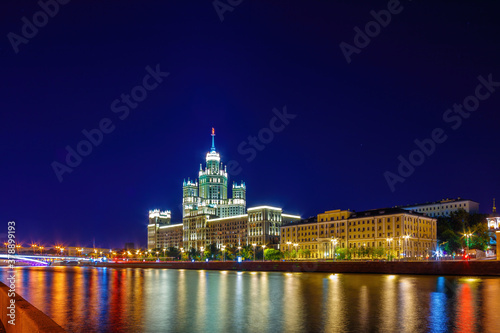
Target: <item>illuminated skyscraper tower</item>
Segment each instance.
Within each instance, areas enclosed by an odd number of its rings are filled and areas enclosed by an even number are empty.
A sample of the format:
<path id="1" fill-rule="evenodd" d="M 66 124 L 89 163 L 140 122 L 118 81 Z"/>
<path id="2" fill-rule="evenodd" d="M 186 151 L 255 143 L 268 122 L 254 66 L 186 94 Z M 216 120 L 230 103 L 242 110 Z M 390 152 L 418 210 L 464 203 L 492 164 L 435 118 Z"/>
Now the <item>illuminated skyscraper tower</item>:
<path id="1" fill-rule="evenodd" d="M 223 204 L 226 199 L 227 201 L 227 181 L 228 181 L 226 169 L 222 170 L 222 164 L 220 161 L 220 155 L 216 151 L 214 143 L 215 132 L 213 127 L 212 130 L 212 146 L 210 150 L 206 155 L 206 165 L 205 170 L 202 170 L 200 165 L 199 177 L 200 195 L 201 198 L 205 199 L 205 202 L 208 206 L 215 207 L 215 205 Z"/>
<path id="2" fill-rule="evenodd" d="M 300 220 L 300 216 L 296 215 L 283 214 L 281 208 L 266 206 L 260 206 L 246 209 L 246 186 L 244 182 L 232 183 L 232 198 L 228 198 L 228 174 L 215 147 L 215 132 L 212 127 L 212 144 L 210 150 L 206 155 L 206 163 L 204 168 L 200 163 L 198 179 L 189 179 L 183 181 L 183 197 L 182 201 L 183 211 L 182 224 L 170 224 L 170 211 L 164 213 L 156 211 L 150 212 L 150 220 L 148 226 L 148 249 L 173 246 L 188 251 L 193 248 L 201 252 L 213 243 L 219 248 L 223 246 L 239 246 L 253 244 L 270 246 L 279 242 L 281 222 Z M 168 216 L 168 220 L 164 219 L 160 221 L 157 219 L 163 215 Z"/>
<path id="3" fill-rule="evenodd" d="M 199 182 L 195 180 L 184 181 L 183 186 L 183 217 L 202 214 L 211 215 L 215 217 L 228 217 L 238 215 L 245 214 L 246 210 L 246 187 L 244 183 L 238 184 L 233 184 L 233 198 L 228 200 L 228 176 L 226 168 L 221 162 L 220 155 L 216 150 L 214 141 L 215 135 L 214 127 L 212 129 L 212 145 L 210 150 L 206 155 L 206 164 L 204 170 L 201 164 L 198 176 Z"/>

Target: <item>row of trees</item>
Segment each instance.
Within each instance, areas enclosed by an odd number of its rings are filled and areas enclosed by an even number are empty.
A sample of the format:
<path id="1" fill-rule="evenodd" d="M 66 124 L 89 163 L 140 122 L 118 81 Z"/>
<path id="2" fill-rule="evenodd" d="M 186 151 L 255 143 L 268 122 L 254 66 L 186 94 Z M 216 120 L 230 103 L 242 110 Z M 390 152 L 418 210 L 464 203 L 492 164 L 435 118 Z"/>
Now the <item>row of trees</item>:
<path id="1" fill-rule="evenodd" d="M 203 253 L 198 249 L 192 248 L 186 251 L 181 251 L 173 247 L 167 249 L 164 256 L 163 248 L 153 249 L 151 252 L 155 258 L 158 251 L 160 257 L 169 257 L 178 260 L 231 260 L 235 260 L 239 255 L 245 260 L 262 260 L 264 255 L 265 260 L 277 260 L 304 257 L 308 257 L 310 254 L 310 250 L 305 249 L 305 250 L 300 249 L 297 251 L 294 250 L 290 252 L 286 251 L 283 252 L 270 247 L 264 249 L 261 247 L 256 247 L 254 252 L 254 247 L 251 245 L 245 245 L 240 248 L 233 246 L 228 246 L 223 249 L 218 248 L 215 244 L 211 244 L 203 249 Z"/>
<path id="2" fill-rule="evenodd" d="M 460 210 L 456 212 L 452 212 L 449 217 L 439 217 L 437 223 L 437 236 L 441 249 L 449 253 L 460 253 L 462 249 L 468 248 L 472 249 L 476 249 L 484 251 L 488 249 L 493 236 L 488 230 L 486 220 L 487 215 L 478 213 L 472 214 L 468 213 L 464 210 Z"/>
<path id="3" fill-rule="evenodd" d="M 275 260 L 305 258 L 312 258 L 310 249 L 302 249 L 287 251 L 282 251 L 272 248 L 268 248 L 256 247 L 254 254 L 254 249 L 252 245 L 248 245 L 242 246 L 240 250 L 236 247 L 225 247 L 224 250 L 217 248 L 216 244 L 212 244 L 204 248 L 203 253 L 199 250 L 192 248 L 187 251 L 181 251 L 173 247 L 167 249 L 164 256 L 163 249 L 153 249 L 151 252 L 156 259 L 156 251 L 160 252 L 159 257 L 169 257 L 178 260 L 199 260 L 203 261 L 207 259 L 212 260 L 235 260 L 239 255 L 245 260 L 262 260 L 264 255 L 265 260 Z M 340 260 L 361 259 L 377 259 L 386 258 L 391 259 L 396 257 L 396 251 L 384 248 L 359 247 L 357 248 L 336 248 L 336 259 Z"/>
<path id="4" fill-rule="evenodd" d="M 336 249 L 336 258 L 339 260 L 362 259 L 384 259 L 382 258 L 392 259 L 396 257 L 396 251 L 382 247 L 369 247 L 361 246 L 363 247 L 349 248 L 340 248 Z"/>

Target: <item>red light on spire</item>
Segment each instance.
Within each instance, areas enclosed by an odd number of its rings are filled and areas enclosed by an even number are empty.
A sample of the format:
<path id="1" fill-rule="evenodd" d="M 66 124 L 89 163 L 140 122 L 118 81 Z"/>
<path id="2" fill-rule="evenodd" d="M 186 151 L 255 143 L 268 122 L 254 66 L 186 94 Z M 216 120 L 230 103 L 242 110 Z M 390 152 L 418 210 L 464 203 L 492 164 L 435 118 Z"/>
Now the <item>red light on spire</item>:
<path id="1" fill-rule="evenodd" d="M 215 131 L 213 127 L 212 128 L 212 135 L 215 135 Z"/>

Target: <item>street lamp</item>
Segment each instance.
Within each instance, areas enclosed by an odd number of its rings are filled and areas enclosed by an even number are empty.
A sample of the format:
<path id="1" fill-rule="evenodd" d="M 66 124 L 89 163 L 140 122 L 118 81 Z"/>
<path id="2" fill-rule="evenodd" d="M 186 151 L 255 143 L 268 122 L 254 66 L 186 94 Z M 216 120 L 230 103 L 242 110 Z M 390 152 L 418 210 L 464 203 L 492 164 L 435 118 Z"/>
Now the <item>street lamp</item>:
<path id="1" fill-rule="evenodd" d="M 467 234 L 466 233 L 467 241 L 467 250 L 469 250 L 470 244 L 470 238 L 474 235 L 471 233 Z"/>
<path id="2" fill-rule="evenodd" d="M 333 256 L 333 260 L 335 260 L 336 248 L 336 247 L 338 240 L 335 238 L 334 238 L 331 240 L 334 247 Z"/>
<path id="3" fill-rule="evenodd" d="M 159 251 L 156 251 L 157 256 L 157 260 L 159 260 Z"/>
<path id="4" fill-rule="evenodd" d="M 223 255 L 223 262 L 225 262 L 225 250 L 226 246 L 222 246 L 221 249 L 222 247 Z"/>
<path id="5" fill-rule="evenodd" d="M 470 247 L 470 238 L 474 235 L 471 233 L 467 233 L 469 234 L 465 234 L 466 238 L 467 251 L 466 255 L 469 260 L 470 257 L 469 253 Z"/>
<path id="6" fill-rule="evenodd" d="M 164 256 L 165 258 L 165 254 L 166 248 L 163 248 Z"/>
<path id="7" fill-rule="evenodd" d="M 253 253 L 254 251 L 254 262 L 256 259 L 256 245 L 258 244 L 252 244 L 252 245 L 254 249 Z"/>
<path id="8" fill-rule="evenodd" d="M 238 255 L 240 258 L 241 254 L 241 246 L 236 247 L 238 248 Z"/>
<path id="9" fill-rule="evenodd" d="M 295 248 L 297 258 L 298 260 L 298 245 L 300 244 L 295 243 L 297 244 L 293 244 L 293 245 Z"/>
<path id="10" fill-rule="evenodd" d="M 407 251 L 408 243 L 410 236 L 411 235 L 405 235 L 404 237 L 403 235 L 404 243 L 404 255 L 406 261 L 407 255 Z"/>
<path id="11" fill-rule="evenodd" d="M 390 244 L 393 239 L 392 238 L 388 238 L 386 239 L 389 245 L 388 258 L 390 261 L 390 255 L 391 249 Z"/>
<path id="12" fill-rule="evenodd" d="M 266 245 L 262 245 L 263 251 L 263 261 L 265 261 L 265 251 Z"/>

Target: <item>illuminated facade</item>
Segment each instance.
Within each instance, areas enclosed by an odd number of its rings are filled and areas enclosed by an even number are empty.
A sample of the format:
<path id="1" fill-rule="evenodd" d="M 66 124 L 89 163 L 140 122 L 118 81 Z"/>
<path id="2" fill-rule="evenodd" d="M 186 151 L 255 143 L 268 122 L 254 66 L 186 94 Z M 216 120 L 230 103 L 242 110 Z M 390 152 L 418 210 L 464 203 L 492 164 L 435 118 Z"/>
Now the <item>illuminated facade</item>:
<path id="1" fill-rule="evenodd" d="M 222 218 L 235 216 L 245 214 L 246 206 L 246 188 L 245 183 L 241 182 L 240 184 L 233 183 L 232 188 L 233 198 L 228 199 L 228 175 L 225 167 L 221 162 L 219 153 L 216 151 L 214 142 L 215 132 L 212 127 L 212 146 L 210 150 L 206 155 L 206 160 L 205 169 L 200 163 L 200 169 L 198 174 L 199 182 L 188 180 L 183 182 L 183 218 L 200 215 L 210 215 Z"/>
<path id="2" fill-rule="evenodd" d="M 452 213 L 462 209 L 469 213 L 475 213 L 479 212 L 479 203 L 475 202 L 475 201 L 458 198 L 456 199 L 444 199 L 440 201 L 432 202 L 429 203 L 410 205 L 398 207 L 400 208 L 413 211 L 431 216 L 431 217 L 448 216 Z"/>
<path id="3" fill-rule="evenodd" d="M 219 218 L 219 217 L 201 214 L 185 217 L 183 221 L 184 229 L 184 247 L 198 249 L 213 243 L 218 247 L 225 246 L 239 246 L 255 244 L 260 245 L 279 244 L 280 228 L 283 222 L 284 223 L 300 220 L 300 216 L 287 214 L 282 213 L 282 208 L 266 206 L 248 208 L 247 214 Z"/>
<path id="4" fill-rule="evenodd" d="M 176 225 L 170 225 L 171 221 L 171 213 L 169 210 L 163 211 L 158 210 L 160 209 L 149 210 L 149 223 L 147 228 L 148 232 L 148 248 L 160 248 L 157 245 L 161 244 L 161 247 L 168 247 L 171 245 L 166 242 L 167 235 L 163 231 L 167 229 L 174 230 Z"/>
<path id="5" fill-rule="evenodd" d="M 283 213 L 281 208 L 266 206 L 255 207 L 246 209 L 246 186 L 244 182 L 238 183 L 233 183 L 231 188 L 232 198 L 228 198 L 228 175 L 225 167 L 221 162 L 220 156 L 215 147 L 214 140 L 215 132 L 212 128 L 212 145 L 210 150 L 206 155 L 206 163 L 204 169 L 201 164 L 197 179 L 184 181 L 182 203 L 183 220 L 182 224 L 170 224 L 170 211 L 162 212 L 158 210 L 150 211 L 148 229 L 148 248 L 157 248 L 174 247 L 188 249 L 192 248 L 197 249 L 213 244 L 220 248 L 222 246 L 240 246 L 254 244 L 260 245 L 279 244 L 280 228 L 283 223 L 288 223 L 299 220 L 300 216 Z"/>
<path id="6" fill-rule="evenodd" d="M 336 248 L 382 248 L 392 251 L 393 255 L 400 258 L 407 257 L 424 257 L 431 256 L 437 245 L 436 219 L 417 213 L 395 208 L 389 208 L 359 212 L 353 212 L 346 210 L 332 210 L 318 215 L 316 222 L 294 223 L 281 227 L 280 249 L 284 251 L 299 250 L 310 250 L 310 258 L 321 258 L 325 259 L 332 258 Z"/>
<path id="7" fill-rule="evenodd" d="M 496 212 L 495 199 L 493 199 L 493 205 L 492 214 L 488 217 L 487 218 L 487 223 L 488 229 L 493 230 L 500 230 L 500 215 Z"/>

